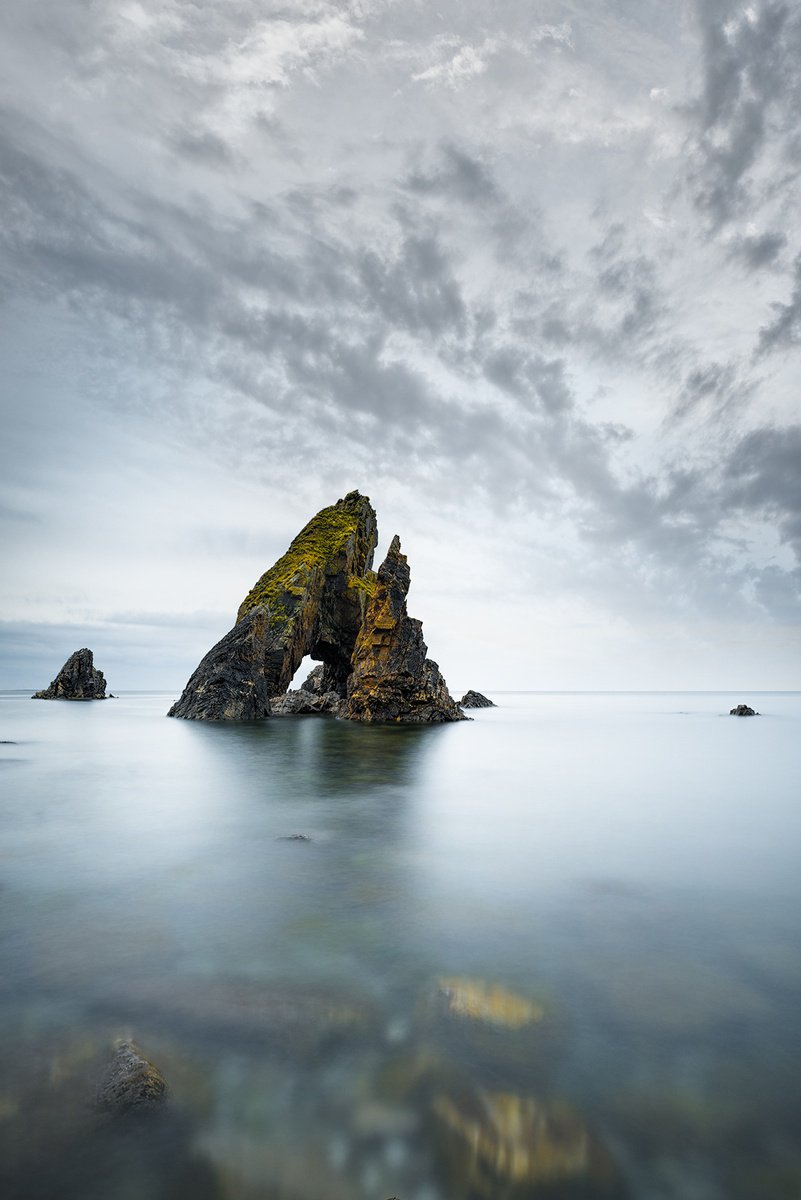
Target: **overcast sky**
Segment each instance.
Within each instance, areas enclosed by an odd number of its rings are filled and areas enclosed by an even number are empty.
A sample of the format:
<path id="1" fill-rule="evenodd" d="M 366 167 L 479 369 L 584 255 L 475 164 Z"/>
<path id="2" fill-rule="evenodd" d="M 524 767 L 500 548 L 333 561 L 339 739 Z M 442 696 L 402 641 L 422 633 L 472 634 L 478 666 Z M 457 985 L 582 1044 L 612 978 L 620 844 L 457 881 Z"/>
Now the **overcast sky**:
<path id="1" fill-rule="evenodd" d="M 452 688 L 795 688 L 800 686 L 801 380 L 801 11 L 795 3 L 520 0 L 339 0 L 4 0 L 0 10 L 0 387 L 2 391 L 0 686 L 43 687 L 74 648 L 91 646 L 112 687 L 181 687 L 201 656 L 231 625 L 240 600 L 312 513 L 355 487 L 370 496 L 379 513 L 379 561 L 396 531 L 412 566 L 411 606 Z"/>

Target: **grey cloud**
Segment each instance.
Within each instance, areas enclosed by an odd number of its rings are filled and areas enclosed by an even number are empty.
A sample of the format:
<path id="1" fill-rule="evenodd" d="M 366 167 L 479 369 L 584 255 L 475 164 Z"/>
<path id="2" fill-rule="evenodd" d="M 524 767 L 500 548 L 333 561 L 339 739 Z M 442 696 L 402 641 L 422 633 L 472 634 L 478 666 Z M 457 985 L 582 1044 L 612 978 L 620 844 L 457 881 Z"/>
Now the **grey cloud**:
<path id="1" fill-rule="evenodd" d="M 427 171 L 420 167 L 410 173 L 404 181 L 404 186 L 410 191 L 424 195 L 438 195 L 459 200 L 467 204 L 489 205 L 499 201 L 500 195 L 492 174 L 480 160 L 450 142 L 445 142 L 439 148 L 439 162 Z"/>
<path id="2" fill-rule="evenodd" d="M 746 383 L 741 377 L 735 364 L 731 363 L 708 362 L 693 366 L 684 376 L 676 403 L 669 416 L 670 423 L 680 421 L 702 410 L 719 420 L 734 406 L 744 403 L 753 390 L 753 386 Z"/>
<path id="3" fill-rule="evenodd" d="M 191 160 L 204 163 L 213 167 L 230 167 L 236 163 L 236 157 L 231 148 L 223 139 L 207 129 L 186 129 L 178 128 L 170 135 L 169 144 L 175 152 Z"/>
<path id="4" fill-rule="evenodd" d="M 798 345 L 801 340 L 801 254 L 794 262 L 793 288 L 790 300 L 785 304 L 773 304 L 775 315 L 774 320 L 760 329 L 757 350 L 757 355 L 763 355 L 771 351 Z"/>
<path id="5" fill-rule="evenodd" d="M 745 9 L 722 0 L 700 0 L 698 7 L 703 53 L 703 82 L 696 108 L 697 129 L 691 148 L 691 182 L 697 207 L 709 217 L 713 228 L 719 228 L 752 202 L 748 176 L 771 139 L 790 136 L 800 116 L 797 65 L 801 36 L 801 21 L 785 3 L 768 2 Z"/>
<path id="6" fill-rule="evenodd" d="M 762 428 L 751 431 L 742 438 L 733 451 L 726 465 L 725 475 L 726 497 L 728 503 L 752 511 L 765 511 L 775 520 L 784 540 L 794 549 L 799 566 L 801 566 L 801 424 L 783 428 Z"/>
<path id="7" fill-rule="evenodd" d="M 774 264 L 778 256 L 787 244 L 787 238 L 785 234 L 774 231 L 768 231 L 760 235 L 738 235 L 729 243 L 729 252 L 732 257 L 742 262 L 751 270 L 757 270 Z"/>

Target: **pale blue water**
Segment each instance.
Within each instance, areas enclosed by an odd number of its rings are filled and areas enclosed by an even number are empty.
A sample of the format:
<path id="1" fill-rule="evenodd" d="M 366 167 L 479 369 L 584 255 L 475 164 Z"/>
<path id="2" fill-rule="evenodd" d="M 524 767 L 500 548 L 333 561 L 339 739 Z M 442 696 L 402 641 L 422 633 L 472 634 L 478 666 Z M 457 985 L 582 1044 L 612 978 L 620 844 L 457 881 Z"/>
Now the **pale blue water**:
<path id="1" fill-rule="evenodd" d="M 35 702 L 16 693 L 0 696 L 0 758 L 0 1195 L 67 1200 L 222 1197 L 271 1200 L 461 1200 L 437 1156 L 424 1100 L 391 1080 L 440 1050 L 426 1023 L 426 998 L 440 976 L 479 978 L 546 1001 L 561 1030 L 538 1072 L 512 1080 L 463 1051 L 455 1068 L 478 1085 L 566 1101 L 614 1158 L 624 1194 L 643 1200 L 781 1200 L 801 1195 L 801 788 L 801 694 L 497 694 L 498 709 L 474 712 L 474 722 L 431 729 L 364 728 L 326 718 L 287 718 L 245 725 L 198 724 L 165 719 L 172 696 L 133 694 L 102 703 Z M 116 1036 L 133 1036 L 170 1082 L 170 1104 L 154 1121 L 103 1122 L 92 1107 L 98 1066 Z M 596 1195 L 588 1188 L 515 1191 L 517 1197 Z M 730 719 L 728 709 L 742 699 L 761 711 L 759 719 Z M 301 832 L 312 841 L 278 840 Z"/>

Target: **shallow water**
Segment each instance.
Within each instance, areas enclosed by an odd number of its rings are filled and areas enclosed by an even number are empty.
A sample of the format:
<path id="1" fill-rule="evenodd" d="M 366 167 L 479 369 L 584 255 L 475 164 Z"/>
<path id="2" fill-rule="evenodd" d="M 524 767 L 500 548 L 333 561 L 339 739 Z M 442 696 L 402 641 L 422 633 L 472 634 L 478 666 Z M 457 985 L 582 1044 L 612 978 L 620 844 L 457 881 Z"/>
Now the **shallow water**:
<path id="1" fill-rule="evenodd" d="M 0 1192 L 7 1197 L 122 1200 L 161 1197 L 312 1200 L 456 1200 L 474 1194 L 440 1147 L 430 1104 L 450 1089 L 516 1093 L 550 1106 L 563 1101 L 615 1164 L 612 1192 L 590 1178 L 516 1190 L 514 1196 L 628 1195 L 639 1200 L 780 1200 L 801 1194 L 801 941 L 799 937 L 801 694 L 498 694 L 499 708 L 474 712 L 474 722 L 430 729 L 364 728 L 322 717 L 286 718 L 238 726 L 165 720 L 172 696 L 133 694 L 103 703 L 34 702 L 17 694 L 0 695 L 0 754 Z M 482 980 L 541 1001 L 551 1022 L 533 1056 L 511 1039 L 511 1056 L 447 1034 L 431 1016 L 431 998 L 441 977 Z M 170 1102 L 157 1118 L 109 1121 L 94 1110 L 98 1073 L 119 1036 L 133 1037 L 169 1080 Z M 764 714 L 750 721 L 725 715 L 742 699 Z"/>

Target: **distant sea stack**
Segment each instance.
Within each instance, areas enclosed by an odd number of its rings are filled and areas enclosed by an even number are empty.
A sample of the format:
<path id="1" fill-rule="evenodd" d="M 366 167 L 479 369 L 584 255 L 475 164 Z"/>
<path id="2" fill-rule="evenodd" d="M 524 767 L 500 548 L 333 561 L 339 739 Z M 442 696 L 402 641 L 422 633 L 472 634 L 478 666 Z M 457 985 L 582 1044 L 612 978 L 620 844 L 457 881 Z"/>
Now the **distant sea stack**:
<path id="1" fill-rule="evenodd" d="M 741 703 L 731 709 L 729 715 L 741 716 L 751 716 L 760 715 L 751 707 L 743 703 Z"/>
<path id="2" fill-rule="evenodd" d="M 76 651 L 70 656 L 48 688 L 34 693 L 32 698 L 50 700 L 68 700 L 81 701 L 106 699 L 106 681 L 102 672 L 94 668 L 92 651 L 86 647 Z"/>
<path id="3" fill-rule="evenodd" d="M 200 720 L 243 720 L 267 717 L 273 710 L 284 715 L 327 711 L 359 721 L 434 722 L 466 719 L 449 695 L 436 665 L 427 659 L 420 623 L 406 616 L 405 600 L 410 574 L 396 537 L 378 576 L 371 570 L 377 538 L 376 515 L 368 499 L 355 490 L 311 519 L 274 566 L 261 577 L 240 605 L 235 626 L 203 658 L 168 716 Z M 320 663 L 298 693 L 286 691 L 300 663 L 308 655 Z"/>
<path id="4" fill-rule="evenodd" d="M 426 657 L 427 647 L 422 634 L 422 622 L 407 615 L 406 599 L 410 583 L 410 571 L 406 556 L 401 553 L 399 536 L 394 536 L 385 560 L 379 569 L 376 582 L 355 647 L 352 673 L 348 684 L 346 716 L 350 719 L 367 722 L 439 723 L 466 719 L 451 697 L 437 664 Z"/>
<path id="5" fill-rule="evenodd" d="M 481 693 L 474 690 L 468 690 L 459 702 L 460 708 L 477 708 L 496 707 L 495 703 Z"/>

